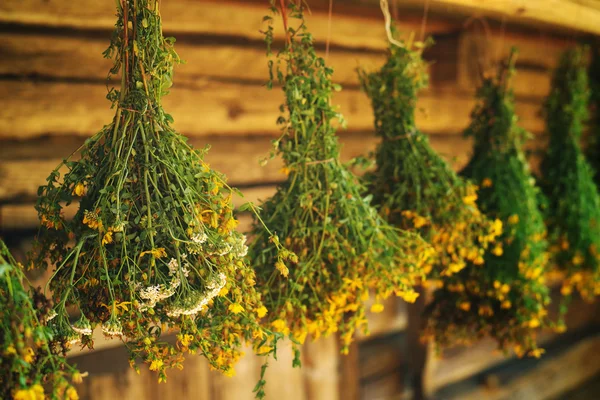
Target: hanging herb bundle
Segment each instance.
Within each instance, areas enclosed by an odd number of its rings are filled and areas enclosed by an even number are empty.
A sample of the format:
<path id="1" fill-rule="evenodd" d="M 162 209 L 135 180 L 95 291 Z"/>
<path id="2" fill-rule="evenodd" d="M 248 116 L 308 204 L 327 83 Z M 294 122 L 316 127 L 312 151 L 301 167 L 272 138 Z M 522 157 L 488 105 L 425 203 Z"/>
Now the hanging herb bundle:
<path id="1" fill-rule="evenodd" d="M 26 286 L 26 278 L 23 272 L 23 267 L 14 260 L 4 243 L 0 239 L 0 324 L 3 336 L 0 345 L 1 360 L 0 365 L 0 398 L 5 399 L 23 400 L 66 399 L 74 400 L 78 398 L 77 392 L 70 382 L 80 383 L 82 376 L 75 368 L 67 363 L 65 356 L 66 350 L 60 342 L 56 342 L 50 329 L 44 325 L 50 310 L 50 301 L 38 291 L 31 292 Z"/>
<path id="2" fill-rule="evenodd" d="M 232 189 L 226 185 L 224 176 L 210 168 L 203 160 L 205 151 L 194 150 L 186 143 L 186 139 L 171 127 L 172 117 L 163 110 L 160 99 L 171 85 L 174 64 L 180 61 L 173 47 L 174 39 L 162 36 L 158 0 L 122 0 L 118 5 L 118 18 L 111 44 L 105 55 L 116 60 L 110 74 L 121 73 L 121 88 L 107 94 L 117 111 L 113 121 L 85 143 L 79 151 L 81 159 L 69 158 L 54 170 L 39 191 L 38 210 L 42 225 L 37 255 L 39 261 L 49 260 L 54 272 L 49 283 L 55 303 L 52 327 L 67 342 L 80 342 L 92 348 L 92 330 L 99 325 L 106 336 L 123 338 L 131 353 L 131 365 L 140 357 L 164 380 L 166 367 L 182 367 L 183 354 L 198 352 L 205 356 L 212 367 L 231 374 L 244 340 L 255 340 L 256 350 L 264 354 L 272 352 L 272 346 L 264 342 L 266 336 L 258 321 L 267 312 L 255 287 L 255 273 L 244 262 L 247 249 L 244 236 L 235 230 L 238 223 L 232 211 Z M 61 210 L 80 197 L 79 209 L 72 221 L 65 220 Z M 174 330 L 178 331 L 176 343 L 165 340 L 161 335 Z M 80 313 L 79 321 L 70 323 L 68 311 Z M 61 179 L 59 171 L 63 166 L 69 169 Z"/>
<path id="3" fill-rule="evenodd" d="M 590 97 L 590 102 L 592 113 L 592 120 L 589 139 L 588 142 L 587 154 L 589 162 L 595 170 L 595 175 L 597 184 L 600 184 L 600 50 L 598 47 L 598 42 L 590 48 L 592 55 L 588 73 L 589 75 Z"/>
<path id="4" fill-rule="evenodd" d="M 375 132 L 383 139 L 376 151 L 376 171 L 366 176 L 376 204 L 380 206 L 383 214 L 393 225 L 419 233 L 432 244 L 436 252 L 436 257 L 432 259 L 433 277 L 437 278 L 454 274 L 465 268 L 469 262 L 479 265 L 483 264 L 483 256 L 486 248 L 501 232 L 502 225 L 500 221 L 493 222 L 481 213 L 476 204 L 477 195 L 475 186 L 459 177 L 431 147 L 427 138 L 415 125 L 415 110 L 418 91 L 427 84 L 426 66 L 421 56 L 423 43 L 416 43 L 418 50 L 410 49 L 406 43 L 403 48 L 392 43 L 386 64 L 379 71 L 371 73 L 358 71 L 363 88 L 371 100 L 375 116 Z"/>
<path id="5" fill-rule="evenodd" d="M 315 52 L 312 38 L 305 25 L 302 7 L 290 2 L 288 7 L 281 1 L 287 40 L 284 48 L 278 52 L 276 63 L 270 60 L 272 82 L 275 75 L 285 94 L 285 104 L 280 108 L 283 113 L 278 122 L 282 129 L 282 136 L 274 142 L 273 156 L 278 153 L 283 158 L 289 178 L 279 186 L 275 195 L 264 203 L 261 217 L 277 234 L 278 238 L 274 241 L 262 232 L 259 224 L 255 224 L 255 239 L 249 249 L 257 267 L 257 278 L 264 291 L 265 302 L 270 311 L 269 322 L 276 331 L 288 334 L 301 344 L 308 334 L 315 338 L 337 332 L 341 335 L 342 351 L 346 352 L 357 327 L 365 325 L 365 302 L 373 289 L 377 301 L 394 293 L 410 302 L 416 300 L 413 284 L 424 275 L 422 266 L 431 253 L 431 248 L 417 236 L 394 228 L 386 224 L 363 196 L 364 189 L 357 179 L 339 160 L 340 146 L 336 137 L 334 121 L 344 122 L 331 103 L 332 92 L 340 89 L 330 80 L 333 72 Z M 279 240 L 299 256 L 283 261 L 276 246 Z M 272 16 L 268 16 L 269 25 L 265 35 L 270 53 L 273 36 Z M 290 17 L 299 22 L 297 27 L 288 27 L 288 10 Z M 371 310 L 380 311 L 384 306 L 377 302 Z M 278 13 L 273 5 L 272 13 Z"/>
<path id="6" fill-rule="evenodd" d="M 568 50 L 563 56 L 552 80 L 552 89 L 546 104 L 546 121 L 550 139 L 548 150 L 542 162 L 541 168 L 543 175 L 542 188 L 548 199 L 546 220 L 552 245 L 551 250 L 552 260 L 558 271 L 565 276 L 561 293 L 568 296 L 575 287 L 583 297 L 590 300 L 600 293 L 600 196 L 594 180 L 593 170 L 586 160 L 580 145 L 583 127 L 588 115 L 589 88 L 583 48 Z"/>
<path id="7" fill-rule="evenodd" d="M 543 218 L 538 206 L 538 193 L 522 149 L 527 132 L 516 125 L 513 95 L 509 86 L 510 78 L 514 71 L 514 52 L 506 65 L 501 66 L 496 78 L 484 78 L 483 86 L 478 91 L 479 102 L 472 114 L 473 121 L 466 131 L 466 135 L 474 139 L 473 157 L 462 173 L 480 186 L 477 203 L 481 211 L 492 218 L 499 218 L 503 223 L 504 229 L 495 246 L 486 252 L 483 265 L 470 264 L 466 268 L 444 280 L 444 286 L 436 291 L 432 302 L 427 308 L 428 320 L 427 332 L 442 346 L 459 342 L 469 343 L 482 337 L 489 336 L 495 339 L 501 349 L 507 350 L 512 346 L 519 356 L 526 353 L 538 357 L 542 352 L 536 345 L 536 329 L 547 325 L 546 306 L 549 301 L 548 290 L 544 283 L 544 272 L 547 261 L 547 244 Z"/>

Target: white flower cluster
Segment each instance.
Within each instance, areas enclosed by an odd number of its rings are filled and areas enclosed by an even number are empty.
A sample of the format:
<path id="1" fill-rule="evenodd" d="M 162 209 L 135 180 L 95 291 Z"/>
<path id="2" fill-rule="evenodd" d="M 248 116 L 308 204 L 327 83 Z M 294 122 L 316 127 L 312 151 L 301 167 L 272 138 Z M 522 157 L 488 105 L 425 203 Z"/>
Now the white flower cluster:
<path id="1" fill-rule="evenodd" d="M 82 316 L 79 320 L 72 325 L 71 326 L 72 329 L 79 334 L 88 336 L 92 334 L 92 330 L 90 322 L 86 318 Z"/>
<path id="2" fill-rule="evenodd" d="M 141 311 L 145 311 L 150 308 L 153 308 L 156 304 L 158 302 L 169 298 L 175 294 L 176 290 L 181 284 L 180 271 L 186 279 L 189 275 L 189 270 L 187 262 L 180 267 L 178 260 L 172 257 L 167 265 L 171 279 L 168 285 L 164 284 L 158 284 L 139 289 L 139 297 L 146 301 L 141 303 L 139 307 Z M 188 255 L 184 254 L 180 257 L 185 261 Z"/>
<path id="3" fill-rule="evenodd" d="M 204 232 L 199 232 L 201 233 L 196 233 L 191 236 L 191 242 L 187 244 L 188 251 L 192 254 L 199 254 L 202 252 L 203 248 L 203 244 L 208 240 L 208 235 Z"/>
<path id="4" fill-rule="evenodd" d="M 208 292 L 204 294 L 194 292 L 176 304 L 173 305 L 167 312 L 168 316 L 175 317 L 182 315 L 194 315 L 203 310 L 210 301 L 217 296 L 226 283 L 227 279 L 223 273 L 218 273 L 220 274 L 207 285 Z"/>
<path id="5" fill-rule="evenodd" d="M 112 318 L 102 324 L 102 331 L 105 335 L 110 336 L 122 336 L 123 332 L 121 323 L 117 320 L 113 318 Z"/>

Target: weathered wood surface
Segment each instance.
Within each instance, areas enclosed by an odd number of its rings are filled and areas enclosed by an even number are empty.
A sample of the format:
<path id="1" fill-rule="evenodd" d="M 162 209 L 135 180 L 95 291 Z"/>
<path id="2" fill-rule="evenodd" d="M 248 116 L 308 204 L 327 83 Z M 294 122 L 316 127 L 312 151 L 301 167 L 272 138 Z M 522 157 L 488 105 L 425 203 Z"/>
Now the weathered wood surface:
<path id="1" fill-rule="evenodd" d="M 550 350 L 541 360 L 529 360 L 518 365 L 511 364 L 492 372 L 483 378 L 484 383 L 478 385 L 472 382 L 470 388 L 466 382 L 457 392 L 452 393 L 444 392 L 440 397 L 450 400 L 538 400 L 551 399 L 597 376 L 600 372 L 600 359 L 595 355 L 600 354 L 600 335 L 594 335 L 578 341 L 565 348 L 561 348 L 554 351 Z"/>

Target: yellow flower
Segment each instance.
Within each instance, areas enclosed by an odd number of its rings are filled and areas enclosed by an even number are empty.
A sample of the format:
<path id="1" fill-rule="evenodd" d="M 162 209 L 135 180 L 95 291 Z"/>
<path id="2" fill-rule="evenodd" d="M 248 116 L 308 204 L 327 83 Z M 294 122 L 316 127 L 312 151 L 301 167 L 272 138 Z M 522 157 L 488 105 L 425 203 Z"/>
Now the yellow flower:
<path id="1" fill-rule="evenodd" d="M 493 254 L 498 257 L 503 255 L 503 249 L 501 244 L 497 244 L 492 251 Z"/>
<path id="2" fill-rule="evenodd" d="M 403 293 L 399 296 L 401 297 L 408 303 L 414 303 L 418 297 L 419 295 L 417 292 L 413 291 L 410 291 Z"/>
<path id="3" fill-rule="evenodd" d="M 384 305 L 380 303 L 376 303 L 371 306 L 370 311 L 374 313 L 381 313 L 384 309 Z"/>
<path id="4" fill-rule="evenodd" d="M 503 228 L 503 224 L 501 220 L 496 218 L 492 226 L 492 230 L 491 235 L 495 237 L 496 237 L 502 234 Z"/>
<path id="5" fill-rule="evenodd" d="M 256 313 L 259 318 L 263 318 L 268 312 L 267 308 L 264 306 L 262 306 L 257 309 L 256 308 Z"/>
<path id="6" fill-rule="evenodd" d="M 76 371 L 72 376 L 72 382 L 78 384 L 83 382 L 83 376 L 80 372 Z"/>
<path id="7" fill-rule="evenodd" d="M 109 230 L 104 236 L 102 240 L 102 245 L 109 244 L 113 242 L 113 234 L 112 230 Z"/>
<path id="8" fill-rule="evenodd" d="M 235 314 L 238 314 L 245 310 L 244 309 L 240 304 L 236 303 L 229 305 L 228 310 Z"/>
<path id="9" fill-rule="evenodd" d="M 65 393 L 66 399 L 71 400 L 79 400 L 79 396 L 78 396 L 77 392 L 74 387 L 70 386 L 66 391 Z"/>
<path id="10" fill-rule="evenodd" d="M 152 371 L 158 371 L 163 365 L 164 364 L 162 360 L 158 359 L 151 361 L 151 364 L 149 368 Z"/>
<path id="11" fill-rule="evenodd" d="M 281 261 L 280 260 L 275 263 L 276 270 L 277 269 L 280 273 L 281 275 L 287 278 L 289 274 L 289 270 L 285 264 Z"/>
<path id="12" fill-rule="evenodd" d="M 232 377 L 236 375 L 236 372 L 234 368 L 233 367 L 229 367 L 226 371 L 223 372 L 224 375 L 228 377 Z"/>
<path id="13" fill-rule="evenodd" d="M 7 348 L 4 352 L 5 356 L 14 355 L 16 354 L 16 350 L 14 346 L 12 344 L 7 347 Z"/>
<path id="14" fill-rule="evenodd" d="M 567 285 L 563 284 L 563 285 L 561 288 L 561 293 L 563 296 L 567 296 L 571 294 L 572 292 L 572 287 L 569 285 Z"/>
<path id="15" fill-rule="evenodd" d="M 289 329 L 285 321 L 281 319 L 277 319 L 271 323 L 271 325 L 276 332 L 284 333 L 284 335 L 290 334 L 289 333 Z"/>
<path id="16" fill-rule="evenodd" d="M 20 389 L 13 393 L 13 400 L 28 400 L 32 399 L 32 395 L 31 397 L 30 392 L 28 389 Z"/>
<path id="17" fill-rule="evenodd" d="M 23 356 L 23 361 L 24 361 L 29 364 L 33 362 L 34 356 L 34 351 L 31 347 L 27 347 L 24 355 Z"/>
<path id="18" fill-rule="evenodd" d="M 507 300 L 504 300 L 501 304 L 501 308 L 504 309 L 510 309 L 512 305 L 511 301 Z"/>
<path id="19" fill-rule="evenodd" d="M 300 332 L 296 332 L 294 335 L 294 339 L 299 343 L 304 345 L 308 332 L 307 330 L 304 330 Z"/>
<path id="20" fill-rule="evenodd" d="M 258 348 L 256 353 L 259 355 L 262 355 L 270 353 L 273 349 L 273 347 L 265 345 L 262 346 Z"/>
<path id="21" fill-rule="evenodd" d="M 516 225 L 519 221 L 519 215 L 516 214 L 512 214 L 508 219 L 509 224 L 514 225 Z"/>
<path id="22" fill-rule="evenodd" d="M 471 306 L 470 302 L 466 301 L 464 301 L 459 304 L 459 308 L 466 312 L 470 311 L 471 307 Z"/>
<path id="23" fill-rule="evenodd" d="M 540 326 L 540 322 L 539 319 L 535 318 L 533 318 L 528 322 L 528 326 L 531 328 L 536 328 Z"/>
<path id="24" fill-rule="evenodd" d="M 450 263 L 448 267 L 449 272 L 452 273 L 457 273 L 464 269 L 466 265 L 465 263 L 461 261 L 461 262 Z"/>
<path id="25" fill-rule="evenodd" d="M 483 178 L 482 184 L 481 184 L 483 188 L 488 188 L 492 186 L 493 184 L 492 180 L 489 178 L 485 178 L 484 180 Z"/>
<path id="26" fill-rule="evenodd" d="M 284 175 L 288 176 L 290 172 L 290 169 L 287 167 L 285 166 L 280 169 L 280 173 L 282 173 Z"/>
<path id="27" fill-rule="evenodd" d="M 572 263 L 577 266 L 583 264 L 584 260 L 585 261 L 583 257 L 580 254 L 576 254 L 572 259 Z"/>
<path id="28" fill-rule="evenodd" d="M 86 192 L 86 188 L 84 184 L 80 182 L 75 186 L 75 187 L 72 193 L 72 194 L 80 197 L 84 195 Z"/>
<path id="29" fill-rule="evenodd" d="M 426 225 L 428 222 L 429 221 L 425 218 L 417 215 L 413 220 L 414 227 L 417 229 L 422 227 Z"/>
<path id="30" fill-rule="evenodd" d="M 473 194 L 463 197 L 463 203 L 466 205 L 474 205 L 478 197 L 477 198 L 477 194 Z"/>
<path id="31" fill-rule="evenodd" d="M 540 358 L 541 356 L 545 351 L 542 349 L 538 349 L 540 348 L 532 350 L 529 353 L 529 355 L 536 358 Z"/>

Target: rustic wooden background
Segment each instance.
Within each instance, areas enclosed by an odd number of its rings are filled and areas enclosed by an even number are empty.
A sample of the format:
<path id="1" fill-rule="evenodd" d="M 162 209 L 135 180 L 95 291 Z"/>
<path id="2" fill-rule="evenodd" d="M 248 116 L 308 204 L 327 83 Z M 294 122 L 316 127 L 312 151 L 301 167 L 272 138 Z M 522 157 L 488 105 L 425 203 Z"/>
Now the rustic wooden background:
<path id="1" fill-rule="evenodd" d="M 110 120 L 113 112 L 105 99 L 109 62 L 101 57 L 114 22 L 114 1 L 104 0 L 0 0 L 0 233 L 20 255 L 27 249 L 38 223 L 33 206 L 38 188 L 52 168 Z M 292 369 L 290 348 L 283 348 L 268 372 L 268 398 L 292 400 L 408 399 L 414 394 L 413 381 L 427 393 L 443 399 L 520 399 L 583 398 L 571 391 L 597 380 L 600 375 L 600 346 L 598 306 L 576 301 L 569 316 L 571 329 L 564 335 L 545 334 L 542 338 L 549 352 L 540 360 L 516 360 L 494 352 L 492 343 L 485 341 L 470 349 L 458 348 L 439 356 L 426 347 L 426 366 L 414 353 L 414 329 L 407 329 L 407 312 L 403 302 L 391 300 L 382 314 L 371 316 L 371 335 L 359 339 L 349 356 L 339 356 L 335 338 L 305 345 L 302 370 Z M 468 158 L 470 143 L 460 135 L 468 123 L 481 66 L 506 56 L 512 44 L 520 48 L 515 88 L 520 123 L 534 134 L 528 148 L 535 164 L 536 152 L 544 146 L 544 122 L 539 109 L 550 85 L 550 71 L 563 49 L 600 31 L 600 7 L 595 0 L 499 0 L 487 2 L 476 0 L 410 0 L 390 2 L 404 32 L 432 34 L 437 44 L 425 53 L 430 63 L 431 86 L 421 94 L 417 123 L 431 138 L 432 145 L 459 169 Z M 267 91 L 264 85 L 267 75 L 260 21 L 266 10 L 266 0 L 164 0 L 162 6 L 165 32 L 178 37 L 176 49 L 187 64 L 177 67 L 172 93 L 164 99 L 166 109 L 175 117 L 175 126 L 197 146 L 212 145 L 207 160 L 247 195 L 245 201 L 268 197 L 282 178 L 278 159 L 261 168 L 257 161 L 269 152 L 270 140 L 278 135 L 275 123 L 282 98 L 279 90 Z M 330 30 L 327 0 L 308 0 L 312 13 L 307 21 L 322 53 L 330 40 L 329 63 L 335 68 L 335 80 L 345 88 L 334 99 L 348 120 L 348 130 L 339 132 L 345 160 L 369 152 L 375 145 L 369 101 L 359 90 L 355 67 L 375 68 L 384 62 L 386 43 L 381 14 L 376 0 L 334 0 Z M 209 370 L 202 357 L 188 358 L 184 371 L 171 372 L 168 383 L 159 385 L 147 370 L 138 377 L 127 365 L 125 352 L 118 342 L 99 339 L 95 352 L 73 352 L 71 359 L 90 375 L 81 386 L 82 399 L 201 399 L 220 400 L 249 399 L 260 370 L 260 360 L 248 355 L 239 363 L 235 378 L 225 378 Z M 247 227 L 248 219 L 242 215 L 243 225 Z"/>

